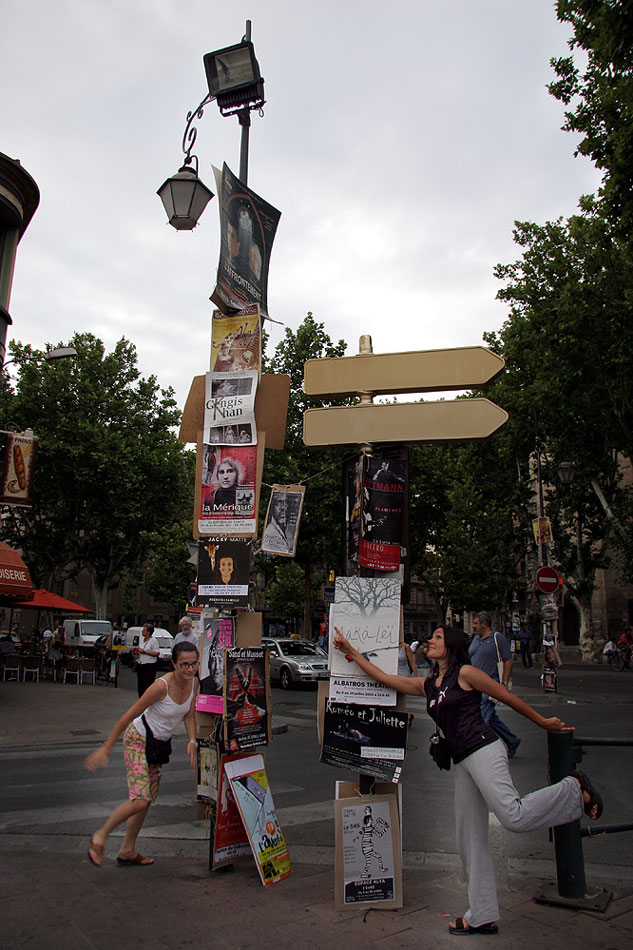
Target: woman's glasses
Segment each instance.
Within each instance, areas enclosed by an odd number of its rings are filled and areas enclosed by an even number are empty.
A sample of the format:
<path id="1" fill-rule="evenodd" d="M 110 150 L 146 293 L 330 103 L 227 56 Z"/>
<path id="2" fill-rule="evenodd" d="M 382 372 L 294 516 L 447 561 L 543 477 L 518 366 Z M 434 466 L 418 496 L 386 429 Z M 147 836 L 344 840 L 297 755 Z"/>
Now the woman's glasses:
<path id="1" fill-rule="evenodd" d="M 192 662 L 180 662 L 176 665 L 181 669 L 186 670 L 190 669 L 195 670 L 199 665 L 199 661 Z"/>

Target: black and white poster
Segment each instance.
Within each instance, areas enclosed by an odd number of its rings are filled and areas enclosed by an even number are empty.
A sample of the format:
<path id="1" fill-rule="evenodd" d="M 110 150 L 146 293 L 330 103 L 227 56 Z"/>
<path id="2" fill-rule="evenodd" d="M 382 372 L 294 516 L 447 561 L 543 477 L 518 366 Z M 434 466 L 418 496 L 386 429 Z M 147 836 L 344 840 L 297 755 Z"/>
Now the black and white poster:
<path id="1" fill-rule="evenodd" d="M 400 831 L 395 796 L 374 795 L 335 801 L 336 869 L 336 906 L 338 910 L 345 907 L 381 904 L 384 908 L 402 906 L 400 850 Z"/>
<path id="2" fill-rule="evenodd" d="M 204 610 L 201 616 L 202 634 L 202 645 L 199 671 L 200 687 L 196 703 L 197 710 L 214 714 L 222 713 L 224 709 L 224 652 L 235 645 L 235 620 L 231 617 L 214 618 Z"/>
<path id="3" fill-rule="evenodd" d="M 207 445 L 257 444 L 257 437 L 254 408 L 258 377 L 257 369 L 252 371 L 212 372 L 206 374 L 205 383 L 205 406 L 203 442 Z"/>
<path id="4" fill-rule="evenodd" d="M 305 491 L 305 487 L 301 485 L 283 486 L 273 484 L 267 512 L 261 547 L 263 552 L 292 557 L 296 552 L 300 519 Z"/>

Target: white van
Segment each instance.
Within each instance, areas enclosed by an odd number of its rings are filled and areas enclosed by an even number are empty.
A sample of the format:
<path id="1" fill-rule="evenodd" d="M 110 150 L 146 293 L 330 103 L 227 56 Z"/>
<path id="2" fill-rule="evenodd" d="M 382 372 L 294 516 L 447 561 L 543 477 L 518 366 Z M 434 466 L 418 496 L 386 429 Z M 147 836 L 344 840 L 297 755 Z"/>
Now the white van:
<path id="1" fill-rule="evenodd" d="M 110 621 L 102 620 L 83 620 L 67 619 L 63 621 L 65 644 L 72 646 L 93 646 L 98 637 L 111 634 L 113 629 Z"/>
<path id="2" fill-rule="evenodd" d="M 171 658 L 174 637 L 165 628 L 155 627 L 154 631 L 154 635 L 159 644 L 159 653 L 158 664 L 159 668 L 172 669 Z M 132 652 L 134 648 L 138 647 L 142 636 L 143 626 L 135 626 L 128 628 L 125 632 L 124 648 L 121 652 L 121 658 L 123 662 L 131 663 L 134 657 Z"/>

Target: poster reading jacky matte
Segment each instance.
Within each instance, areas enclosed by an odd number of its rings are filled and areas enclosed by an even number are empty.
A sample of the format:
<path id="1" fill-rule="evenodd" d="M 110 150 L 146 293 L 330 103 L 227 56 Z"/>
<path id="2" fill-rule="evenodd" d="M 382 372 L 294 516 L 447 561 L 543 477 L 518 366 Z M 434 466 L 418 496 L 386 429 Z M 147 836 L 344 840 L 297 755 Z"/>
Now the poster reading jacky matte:
<path id="1" fill-rule="evenodd" d="M 251 542 L 240 538 L 222 537 L 211 537 L 199 542 L 197 584 L 197 604 L 202 605 L 222 607 L 246 607 L 248 602 L 248 590 L 251 555 Z"/>
<path id="2" fill-rule="evenodd" d="M 255 755 L 248 758 L 226 763 L 225 769 L 250 842 L 252 850 L 263 886 L 269 886 L 288 876 L 291 872 L 290 858 L 282 830 L 279 825 L 262 755 Z"/>
<path id="3" fill-rule="evenodd" d="M 210 299 L 226 314 L 253 304 L 259 305 L 262 314 L 267 316 L 267 287 L 271 250 L 281 213 L 251 190 L 234 175 L 225 163 L 221 172 L 214 168 L 219 201 L 221 241 L 216 286 Z"/>
<path id="4" fill-rule="evenodd" d="M 201 507 L 198 529 L 202 535 L 229 534 L 255 534 L 257 527 L 255 507 L 257 464 L 257 445 L 205 445 L 204 450 L 201 495 Z"/>
<path id="5" fill-rule="evenodd" d="M 267 651 L 261 647 L 227 649 L 224 660 L 224 739 L 226 748 L 230 751 L 246 750 L 263 745 L 267 745 L 271 737 L 270 706 L 268 684 L 269 680 Z"/>
<path id="6" fill-rule="evenodd" d="M 397 571 L 400 566 L 403 514 L 407 484 L 407 466 L 406 455 L 400 457 L 391 453 L 387 457 L 383 454 L 366 455 L 364 460 L 362 492 L 363 496 L 360 550 L 360 562 L 363 567 L 385 571 Z"/>
<path id="7" fill-rule="evenodd" d="M 406 752 L 409 717 L 407 713 L 372 705 L 357 705 L 327 701 L 325 707 L 323 741 L 321 759 L 324 763 L 371 775 L 380 780 L 395 783 L 399 781 Z"/>
<path id="8" fill-rule="evenodd" d="M 200 677 L 200 688 L 196 702 L 196 710 L 215 714 L 222 713 L 224 709 L 224 654 L 225 650 L 234 646 L 235 640 L 235 623 L 233 618 L 229 617 L 213 618 L 203 611 L 202 618 L 202 644 L 199 673 Z"/>

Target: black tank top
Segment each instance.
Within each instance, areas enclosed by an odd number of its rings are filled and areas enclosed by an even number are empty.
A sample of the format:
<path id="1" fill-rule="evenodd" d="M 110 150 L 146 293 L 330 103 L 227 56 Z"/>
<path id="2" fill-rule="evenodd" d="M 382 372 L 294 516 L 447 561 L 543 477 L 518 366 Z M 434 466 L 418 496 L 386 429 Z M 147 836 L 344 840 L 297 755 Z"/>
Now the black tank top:
<path id="1" fill-rule="evenodd" d="M 472 753 L 497 740 L 498 736 L 483 720 L 480 709 L 481 693 L 475 690 L 463 690 L 458 682 L 459 670 L 454 667 L 446 673 L 440 686 L 436 686 L 436 677 L 425 679 L 425 689 L 427 701 L 427 711 L 440 728 L 447 741 L 453 761 L 456 765 Z"/>

